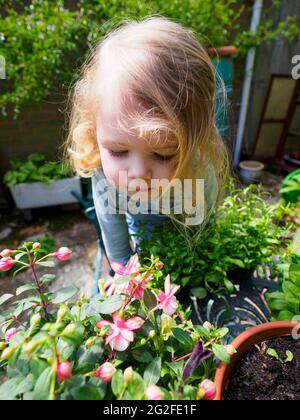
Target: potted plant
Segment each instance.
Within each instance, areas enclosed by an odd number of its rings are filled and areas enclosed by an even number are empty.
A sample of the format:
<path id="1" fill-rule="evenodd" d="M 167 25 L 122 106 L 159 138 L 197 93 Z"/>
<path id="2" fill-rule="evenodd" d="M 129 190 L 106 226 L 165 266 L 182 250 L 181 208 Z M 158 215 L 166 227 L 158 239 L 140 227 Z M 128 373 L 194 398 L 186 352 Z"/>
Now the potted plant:
<path id="1" fill-rule="evenodd" d="M 82 195 L 80 178 L 77 176 L 72 176 L 68 167 L 63 164 L 55 162 L 46 162 L 44 156 L 39 154 L 32 154 L 24 161 L 17 159 L 11 160 L 11 169 L 5 174 L 4 181 L 9 188 L 13 197 L 17 208 L 23 210 L 58 205 L 74 203 L 78 201 L 71 192 L 74 192 L 80 196 Z"/>
<path id="2" fill-rule="evenodd" d="M 0 252 L 0 270 L 13 273 L 28 270 L 32 277 L 33 281 L 18 288 L 15 295 L 9 294 L 0 297 L 0 306 L 6 305 L 0 314 L 0 371 L 6 375 L 5 381 L 0 387 L 0 399 L 21 400 L 176 400 L 214 399 L 215 387 L 212 381 L 216 367 L 216 360 L 229 361 L 228 349 L 221 343 L 229 331 L 225 328 L 219 329 L 211 325 L 194 325 L 190 319 L 190 310 L 183 310 L 175 295 L 180 287 L 171 285 L 169 275 L 164 280 L 164 291 L 157 289 L 152 281 L 163 276 L 161 269 L 164 263 L 154 258 L 149 259 L 147 265 L 140 265 L 136 254 L 132 257 L 125 268 L 116 262 L 113 267 L 117 275 L 110 281 L 99 280 L 99 294 L 88 299 L 82 294 L 75 301 L 71 300 L 79 291 L 74 285 L 52 292 L 48 291 L 47 285 L 55 280 L 55 274 L 38 275 L 38 267 L 54 267 L 54 260 L 59 260 L 66 264 L 72 253 L 69 248 L 63 247 L 49 254 L 39 243 L 28 242 L 14 250 L 7 249 Z"/>
<path id="3" fill-rule="evenodd" d="M 262 324 L 249 329 L 244 332 L 233 341 L 232 345 L 236 352 L 232 355 L 230 364 L 226 365 L 222 363 L 218 368 L 215 375 L 216 393 L 216 400 L 235 400 L 292 399 L 299 400 L 299 382 L 300 345 L 299 340 L 295 340 L 292 336 L 293 333 L 298 334 L 300 325 L 294 322 L 281 321 Z M 296 389 L 295 382 L 298 382 L 298 389 Z"/>

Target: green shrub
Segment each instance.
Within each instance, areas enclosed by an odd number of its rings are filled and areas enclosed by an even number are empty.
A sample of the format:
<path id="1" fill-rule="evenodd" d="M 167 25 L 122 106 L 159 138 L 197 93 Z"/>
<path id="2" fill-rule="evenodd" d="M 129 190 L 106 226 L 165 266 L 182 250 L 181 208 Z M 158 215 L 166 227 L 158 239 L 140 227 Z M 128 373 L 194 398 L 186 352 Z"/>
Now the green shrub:
<path id="1" fill-rule="evenodd" d="M 4 182 L 9 188 L 20 183 L 29 183 L 38 182 L 49 183 L 53 180 L 58 180 L 63 179 L 71 175 L 70 169 L 68 165 L 56 162 L 45 162 L 45 156 L 38 154 L 33 154 L 28 157 L 26 161 L 18 159 L 14 159 L 10 161 L 11 166 L 11 170 L 6 173 L 4 177 Z"/>
<path id="2" fill-rule="evenodd" d="M 278 253 L 285 239 L 288 228 L 280 226 L 280 222 L 287 209 L 280 203 L 276 204 L 267 204 L 266 196 L 259 187 L 252 185 L 244 189 L 236 189 L 231 186 L 227 197 L 214 213 L 201 235 L 196 240 L 190 239 L 190 244 L 186 243 L 185 236 L 173 228 L 172 223 L 166 223 L 163 227 L 153 233 L 152 241 L 146 238 L 141 240 L 141 257 L 152 254 L 164 261 L 166 272 L 172 273 L 173 282 L 184 286 L 201 288 L 196 291 L 205 296 L 206 291 L 220 293 L 225 290 L 232 291 L 231 272 L 238 269 L 253 270 L 262 264 L 271 263 L 273 255 Z"/>
<path id="3" fill-rule="evenodd" d="M 0 4 L 6 12 L 0 23 L 0 55 L 5 57 L 7 80 L 1 81 L 0 108 L 3 115 L 7 115 L 7 106 L 12 104 L 16 118 L 22 106 L 30 101 L 39 102 L 43 99 L 55 95 L 64 97 L 70 85 L 78 76 L 78 69 L 85 60 L 91 48 L 111 29 L 121 20 L 128 18 L 140 19 L 148 15 L 159 14 L 174 19 L 195 30 L 206 47 L 232 43 L 238 46 L 240 53 L 246 53 L 252 46 L 259 45 L 264 41 L 271 42 L 279 36 L 286 36 L 290 41 L 300 36 L 300 30 L 295 17 L 290 17 L 276 25 L 270 17 L 268 8 L 256 35 L 241 29 L 240 15 L 248 10 L 245 6 L 238 7 L 236 0 L 216 0 L 212 2 L 205 0 L 142 0 L 137 2 L 133 0 L 124 1 L 120 0 L 80 0 L 72 10 L 66 8 L 64 0 L 32 0 L 29 5 L 24 5 L 25 1 L 0 0 Z M 272 8 L 281 2 L 273 2 Z M 15 5 L 19 6 L 17 11 Z"/>
<path id="4" fill-rule="evenodd" d="M 266 297 L 274 319 L 280 321 L 293 320 L 294 317 L 300 316 L 300 255 L 292 252 L 284 256 L 275 267 L 280 283 L 280 290 L 276 292 L 267 294 Z"/>

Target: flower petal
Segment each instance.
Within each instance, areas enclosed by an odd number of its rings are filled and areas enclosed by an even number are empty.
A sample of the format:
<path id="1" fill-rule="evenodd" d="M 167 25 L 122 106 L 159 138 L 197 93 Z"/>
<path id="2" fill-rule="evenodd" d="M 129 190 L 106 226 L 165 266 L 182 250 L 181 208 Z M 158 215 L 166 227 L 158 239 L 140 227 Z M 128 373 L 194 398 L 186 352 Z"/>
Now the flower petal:
<path id="1" fill-rule="evenodd" d="M 115 272 L 116 273 L 120 275 L 125 275 L 127 271 L 126 267 L 122 265 L 122 264 L 116 261 L 117 262 L 112 262 L 111 265 L 112 268 Z"/>
<path id="2" fill-rule="evenodd" d="M 143 325 L 145 321 L 142 318 L 138 317 L 134 317 L 125 322 L 125 326 L 130 330 L 135 330 L 140 329 Z"/>
<path id="3" fill-rule="evenodd" d="M 112 339 L 109 343 L 113 351 L 114 350 L 121 351 L 125 351 L 128 347 L 130 343 L 129 341 L 124 338 L 120 333 L 118 336 L 118 337 Z"/>
<path id="4" fill-rule="evenodd" d="M 170 280 L 170 275 L 168 274 L 165 280 L 164 289 L 165 287 L 165 294 L 167 295 L 169 294 L 171 289 Z"/>

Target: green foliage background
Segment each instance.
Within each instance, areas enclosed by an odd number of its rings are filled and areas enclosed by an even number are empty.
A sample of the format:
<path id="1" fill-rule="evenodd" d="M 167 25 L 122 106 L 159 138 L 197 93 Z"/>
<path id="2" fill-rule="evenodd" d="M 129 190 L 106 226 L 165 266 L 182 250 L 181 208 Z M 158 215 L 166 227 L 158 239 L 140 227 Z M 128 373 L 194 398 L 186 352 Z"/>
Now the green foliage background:
<path id="1" fill-rule="evenodd" d="M 194 29 L 205 46 L 217 46 L 233 43 L 238 46 L 239 52 L 243 54 L 254 45 L 258 45 L 264 41 L 272 41 L 279 36 L 286 36 L 290 41 L 300 36 L 300 30 L 295 17 L 288 17 L 286 21 L 275 25 L 266 9 L 263 21 L 256 35 L 241 30 L 240 16 L 249 11 L 249 6 L 238 6 L 237 0 L 215 0 L 211 2 L 204 0 L 94 0 L 78 0 L 75 8 L 67 9 L 63 0 L 34 0 L 27 2 L 16 0 L 0 0 L 0 8 L 4 15 L 0 21 L 0 55 L 5 57 L 7 80 L 0 80 L 0 108 L 3 116 L 7 115 L 7 105 L 11 103 L 16 117 L 20 112 L 22 107 L 30 101 L 38 102 L 50 96 L 60 96 L 64 98 L 70 85 L 78 76 L 78 70 L 95 44 L 100 41 L 104 34 L 126 18 L 140 19 L 148 15 L 159 14 L 174 19 L 181 23 Z M 282 1 L 275 0 L 272 7 L 277 7 Z"/>

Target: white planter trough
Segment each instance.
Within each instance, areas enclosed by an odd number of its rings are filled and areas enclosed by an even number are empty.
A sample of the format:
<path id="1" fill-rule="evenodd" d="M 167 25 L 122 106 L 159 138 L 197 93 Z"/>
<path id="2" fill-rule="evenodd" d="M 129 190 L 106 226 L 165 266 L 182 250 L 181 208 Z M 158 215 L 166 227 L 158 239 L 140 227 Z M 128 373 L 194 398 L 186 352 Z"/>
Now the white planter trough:
<path id="1" fill-rule="evenodd" d="M 247 161 L 243 161 L 239 163 L 240 173 L 241 177 L 244 183 L 248 184 L 252 183 L 256 183 L 260 182 L 264 168 L 264 164 L 260 162 L 256 161 L 249 160 Z"/>
<path id="2" fill-rule="evenodd" d="M 17 208 L 21 210 L 26 210 L 36 208 L 76 203 L 79 201 L 72 195 L 72 191 L 81 197 L 82 193 L 80 178 L 78 177 L 73 177 L 55 181 L 52 181 L 48 184 L 38 182 L 34 183 L 26 183 L 18 184 L 10 188 L 13 197 Z"/>

